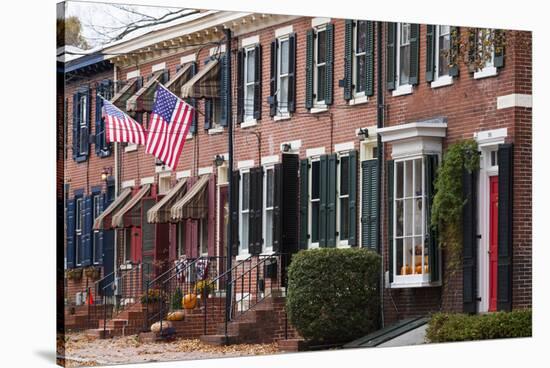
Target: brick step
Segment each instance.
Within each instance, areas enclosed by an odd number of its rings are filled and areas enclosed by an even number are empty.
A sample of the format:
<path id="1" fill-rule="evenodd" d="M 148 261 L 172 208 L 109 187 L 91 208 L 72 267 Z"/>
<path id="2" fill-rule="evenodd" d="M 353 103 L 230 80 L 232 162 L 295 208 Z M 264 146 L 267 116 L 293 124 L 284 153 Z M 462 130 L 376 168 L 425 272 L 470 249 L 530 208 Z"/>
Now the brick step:
<path id="1" fill-rule="evenodd" d="M 88 338 L 103 339 L 109 338 L 114 336 L 113 331 L 112 329 L 108 329 L 98 328 L 96 329 L 90 329 L 86 331 L 86 335 Z"/>
<path id="2" fill-rule="evenodd" d="M 219 346 L 230 345 L 237 343 L 237 336 L 231 335 L 226 336 L 222 334 L 217 334 L 219 335 L 204 335 L 200 336 L 200 340 L 205 343 L 211 345 Z"/>

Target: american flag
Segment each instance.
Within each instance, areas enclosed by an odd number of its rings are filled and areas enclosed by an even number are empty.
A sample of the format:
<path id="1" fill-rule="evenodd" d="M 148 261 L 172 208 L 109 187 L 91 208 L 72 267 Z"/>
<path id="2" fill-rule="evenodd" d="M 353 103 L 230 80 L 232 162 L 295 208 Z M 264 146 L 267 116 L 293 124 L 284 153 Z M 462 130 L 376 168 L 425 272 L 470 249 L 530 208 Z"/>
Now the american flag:
<path id="1" fill-rule="evenodd" d="M 194 114 L 194 108 L 179 98 L 164 87 L 159 84 L 157 88 L 155 102 L 151 116 L 149 133 L 147 137 L 146 152 L 151 154 L 163 161 L 166 165 L 172 169 L 176 168 L 189 129 L 192 123 L 192 118 Z"/>
<path id="2" fill-rule="evenodd" d="M 106 132 L 106 142 L 125 142 L 145 145 L 145 134 L 142 125 L 134 120 L 106 99 L 103 99 L 103 113 L 106 124 L 105 128 Z"/>

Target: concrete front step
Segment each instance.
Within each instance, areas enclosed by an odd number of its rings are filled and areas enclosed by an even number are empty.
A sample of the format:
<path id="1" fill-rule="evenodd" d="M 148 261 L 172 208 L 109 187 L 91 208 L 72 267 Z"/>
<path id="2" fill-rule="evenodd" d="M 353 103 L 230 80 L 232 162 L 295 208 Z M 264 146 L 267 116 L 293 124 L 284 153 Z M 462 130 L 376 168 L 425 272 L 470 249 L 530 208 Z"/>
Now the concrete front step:
<path id="1" fill-rule="evenodd" d="M 86 335 L 88 338 L 103 339 L 109 338 L 114 336 L 113 331 L 112 329 L 108 329 L 98 328 L 96 329 L 91 329 L 86 331 Z"/>
<path id="2" fill-rule="evenodd" d="M 204 335 L 200 336 L 200 340 L 205 343 L 210 345 L 221 346 L 230 345 L 238 343 L 238 337 L 234 335 L 230 335 L 226 336 L 222 334 L 217 334 L 219 335 Z"/>

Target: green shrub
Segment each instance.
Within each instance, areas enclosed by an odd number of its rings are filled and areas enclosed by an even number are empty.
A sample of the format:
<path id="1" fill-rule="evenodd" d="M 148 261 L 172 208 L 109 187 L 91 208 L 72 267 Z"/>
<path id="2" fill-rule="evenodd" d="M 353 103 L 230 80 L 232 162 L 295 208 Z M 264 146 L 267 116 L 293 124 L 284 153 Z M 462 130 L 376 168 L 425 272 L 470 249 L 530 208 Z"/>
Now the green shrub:
<path id="1" fill-rule="evenodd" d="M 288 292 L 286 303 L 289 321 L 305 339 L 318 343 L 338 343 L 350 341 L 376 330 L 378 326 L 380 257 L 376 253 L 366 249 L 356 248 L 339 249 L 335 248 L 321 248 L 299 252 L 294 255 L 288 271 Z"/>
<path id="2" fill-rule="evenodd" d="M 490 339 L 524 337 L 530 337 L 532 334 L 532 314 L 531 310 L 519 310 L 510 312 L 499 312 L 480 315 L 473 315 L 441 313 L 434 314 L 428 324 L 426 337 L 431 342 L 441 342 L 464 341 Z"/>
<path id="3" fill-rule="evenodd" d="M 171 309 L 173 310 L 177 310 L 182 309 L 182 304 L 183 294 L 180 288 L 178 286 L 172 296 L 171 301 Z"/>

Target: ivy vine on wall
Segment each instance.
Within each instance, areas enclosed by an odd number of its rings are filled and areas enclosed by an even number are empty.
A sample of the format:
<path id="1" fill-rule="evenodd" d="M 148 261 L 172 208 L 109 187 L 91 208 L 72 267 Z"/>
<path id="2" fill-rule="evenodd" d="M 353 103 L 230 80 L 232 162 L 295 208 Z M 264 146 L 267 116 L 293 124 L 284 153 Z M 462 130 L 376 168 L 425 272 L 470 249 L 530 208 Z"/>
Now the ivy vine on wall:
<path id="1" fill-rule="evenodd" d="M 470 139 L 450 145 L 445 153 L 441 164 L 438 170 L 435 182 L 435 192 L 431 212 L 431 226 L 438 229 L 439 237 L 439 246 L 447 252 L 448 256 L 447 270 L 452 273 L 459 269 L 462 263 L 462 213 L 463 207 L 466 202 L 464 198 L 462 184 L 463 170 L 467 170 L 470 173 L 479 169 L 479 159 L 477 143 Z"/>

